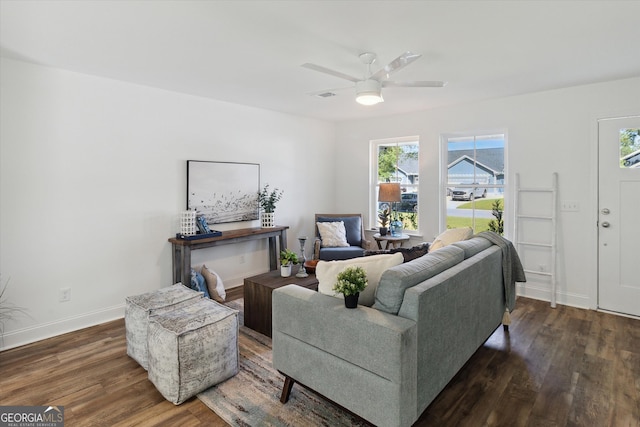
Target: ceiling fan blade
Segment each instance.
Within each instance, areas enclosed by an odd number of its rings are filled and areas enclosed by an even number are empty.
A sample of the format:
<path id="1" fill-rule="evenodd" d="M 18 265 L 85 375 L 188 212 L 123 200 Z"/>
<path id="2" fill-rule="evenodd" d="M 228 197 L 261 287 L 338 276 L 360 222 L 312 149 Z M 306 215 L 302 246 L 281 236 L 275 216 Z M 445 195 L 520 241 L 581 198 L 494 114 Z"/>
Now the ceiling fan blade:
<path id="1" fill-rule="evenodd" d="M 342 73 L 338 71 L 332 70 L 325 67 L 310 63 L 306 63 L 301 65 L 302 67 L 330 75 L 344 79 L 354 82 L 358 82 L 361 79 Z"/>
<path id="2" fill-rule="evenodd" d="M 398 82 L 394 81 L 383 81 L 382 84 L 383 87 L 443 87 L 447 85 L 447 82 L 441 81 L 402 81 Z"/>
<path id="3" fill-rule="evenodd" d="M 374 79 L 380 81 L 389 77 L 390 74 L 399 70 L 403 68 L 408 65 L 422 56 L 421 54 L 417 54 L 410 52 L 405 52 L 397 58 L 391 62 L 370 77 Z"/>

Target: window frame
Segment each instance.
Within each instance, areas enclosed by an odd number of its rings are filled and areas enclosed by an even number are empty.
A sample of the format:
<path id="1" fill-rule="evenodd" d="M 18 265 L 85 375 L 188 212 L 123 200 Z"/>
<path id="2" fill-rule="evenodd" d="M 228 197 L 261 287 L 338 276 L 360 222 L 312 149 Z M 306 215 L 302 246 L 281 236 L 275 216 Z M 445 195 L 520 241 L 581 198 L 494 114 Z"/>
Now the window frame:
<path id="1" fill-rule="evenodd" d="M 477 162 L 477 156 L 475 155 L 476 143 L 478 139 L 501 135 L 504 141 L 503 154 L 503 160 L 504 164 L 503 171 L 503 184 L 483 184 L 479 185 L 469 184 L 455 184 L 459 188 L 471 188 L 480 187 L 490 189 L 501 188 L 503 191 L 503 207 L 504 237 L 510 238 L 509 215 L 509 202 L 511 198 L 509 195 L 508 162 L 508 134 L 507 129 L 495 129 L 490 130 L 463 132 L 444 133 L 440 135 L 440 175 L 439 196 L 440 212 L 438 224 L 440 232 L 447 230 L 447 189 L 452 183 L 448 182 L 449 169 L 448 154 L 449 151 L 448 146 L 450 140 L 461 139 L 474 139 L 474 163 Z"/>
<path id="2" fill-rule="evenodd" d="M 418 148 L 418 173 L 416 183 L 403 185 L 403 187 L 413 188 L 418 195 L 417 213 L 418 217 L 418 226 L 416 230 L 409 230 L 405 229 L 403 233 L 409 235 L 420 235 L 420 186 L 419 182 L 421 158 L 420 138 L 417 136 L 406 136 L 393 138 L 379 139 L 370 141 L 370 182 L 369 187 L 370 191 L 369 200 L 369 229 L 376 230 L 379 228 L 378 215 L 378 190 L 379 186 L 378 177 L 378 155 L 380 146 L 402 145 L 415 144 Z"/>

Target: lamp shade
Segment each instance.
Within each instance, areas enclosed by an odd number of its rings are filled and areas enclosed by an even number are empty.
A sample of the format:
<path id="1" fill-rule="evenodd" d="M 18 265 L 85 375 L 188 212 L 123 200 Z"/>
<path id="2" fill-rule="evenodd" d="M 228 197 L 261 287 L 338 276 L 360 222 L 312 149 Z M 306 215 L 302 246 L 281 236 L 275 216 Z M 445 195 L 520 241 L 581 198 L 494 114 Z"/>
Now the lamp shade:
<path id="1" fill-rule="evenodd" d="M 380 183 L 379 186 L 378 202 L 401 202 L 401 189 L 399 183 Z"/>

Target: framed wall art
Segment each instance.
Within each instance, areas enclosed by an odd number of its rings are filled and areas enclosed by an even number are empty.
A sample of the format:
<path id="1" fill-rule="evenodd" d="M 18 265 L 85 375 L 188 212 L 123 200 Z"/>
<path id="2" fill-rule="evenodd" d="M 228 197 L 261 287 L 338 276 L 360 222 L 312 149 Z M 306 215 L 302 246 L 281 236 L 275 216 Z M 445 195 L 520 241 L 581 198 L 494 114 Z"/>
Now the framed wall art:
<path id="1" fill-rule="evenodd" d="M 209 224 L 256 220 L 259 216 L 257 200 L 257 196 L 259 189 L 260 165 L 252 163 L 239 163 L 207 161 L 187 160 L 187 210 L 196 210 L 198 214 L 202 214 Z"/>

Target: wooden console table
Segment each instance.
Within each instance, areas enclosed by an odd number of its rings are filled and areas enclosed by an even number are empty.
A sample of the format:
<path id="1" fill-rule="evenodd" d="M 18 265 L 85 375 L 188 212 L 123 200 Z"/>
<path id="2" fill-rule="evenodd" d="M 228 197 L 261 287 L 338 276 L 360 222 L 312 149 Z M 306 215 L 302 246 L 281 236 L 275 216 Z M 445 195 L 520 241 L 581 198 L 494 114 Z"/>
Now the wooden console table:
<path id="1" fill-rule="evenodd" d="M 278 266 L 279 253 L 276 245 L 276 238 L 277 236 L 280 250 L 286 249 L 287 242 L 286 235 L 287 226 L 277 226 L 269 228 L 247 228 L 223 231 L 222 235 L 198 240 L 187 240 L 176 238 L 169 238 L 168 240 L 172 245 L 173 253 L 172 262 L 174 283 L 181 282 L 187 286 L 190 281 L 191 259 L 191 251 L 194 250 L 247 241 L 267 238 L 269 241 L 269 250 L 270 270 L 276 270 Z"/>

